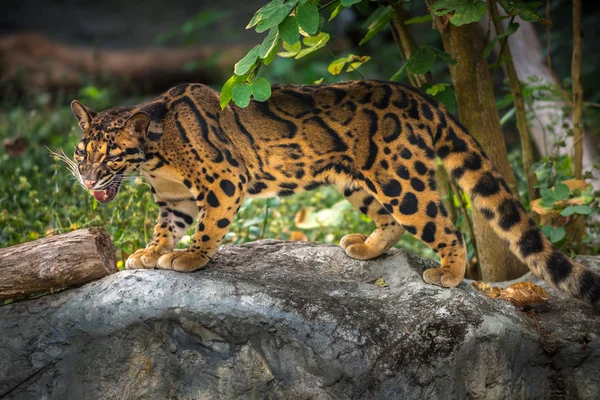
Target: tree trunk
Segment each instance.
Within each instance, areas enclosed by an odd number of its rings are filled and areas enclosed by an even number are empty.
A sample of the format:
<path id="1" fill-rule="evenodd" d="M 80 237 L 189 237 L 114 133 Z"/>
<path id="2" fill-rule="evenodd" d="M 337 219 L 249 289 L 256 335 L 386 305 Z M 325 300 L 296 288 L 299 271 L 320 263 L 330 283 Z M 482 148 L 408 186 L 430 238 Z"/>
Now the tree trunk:
<path id="1" fill-rule="evenodd" d="M 483 58 L 484 45 L 479 27 L 474 23 L 457 27 L 449 24 L 446 17 L 434 18 L 442 36 L 445 51 L 459 62 L 450 68 L 455 88 L 460 119 L 491 158 L 493 162 L 514 192 L 518 194 L 515 177 L 508 161 L 506 148 L 501 128 L 499 115 L 496 107 L 492 84 L 487 62 Z M 494 233 L 488 222 L 478 211 L 472 208 L 473 220 L 477 238 L 482 280 L 499 281 L 516 278 L 524 274 L 528 269 L 509 250 L 507 244 Z"/>
<path id="2" fill-rule="evenodd" d="M 25 295 L 48 291 L 52 292 L 71 286 L 77 286 L 113 273 L 117 272 L 115 253 L 112 242 L 107 232 L 100 228 L 89 228 L 75 231 L 5 248 L 0 250 L 0 301 Z"/>

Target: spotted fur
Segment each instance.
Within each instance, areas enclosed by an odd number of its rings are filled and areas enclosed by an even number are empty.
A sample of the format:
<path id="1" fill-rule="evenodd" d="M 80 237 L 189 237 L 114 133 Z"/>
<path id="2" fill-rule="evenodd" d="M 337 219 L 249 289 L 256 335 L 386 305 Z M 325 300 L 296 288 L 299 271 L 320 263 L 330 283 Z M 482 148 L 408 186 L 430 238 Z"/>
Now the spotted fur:
<path id="1" fill-rule="evenodd" d="M 463 236 L 452 224 L 436 190 L 435 173 L 437 156 L 500 236 L 508 242 L 511 250 L 537 275 L 570 294 L 594 303 L 600 298 L 600 277 L 562 254 L 545 238 L 479 145 L 459 122 L 433 99 L 412 88 L 398 84 L 373 81 L 356 81 L 330 85 L 304 86 L 274 86 L 271 98 L 265 102 L 253 102 L 245 109 L 230 105 L 221 111 L 218 92 L 199 84 L 181 84 L 152 101 L 133 107 L 115 108 L 96 113 L 73 101 L 72 107 L 85 134 L 77 148 L 76 157 L 82 178 L 99 194 L 105 188 L 111 195 L 122 177 L 139 168 L 150 185 L 160 209 L 153 241 L 131 256 L 126 263 L 127 268 L 161 268 L 193 272 L 206 264 L 230 227 L 245 197 L 285 196 L 325 185 L 335 185 L 352 204 L 375 221 L 377 228 L 371 235 L 353 234 L 343 237 L 341 244 L 348 256 L 359 259 L 372 259 L 392 247 L 406 230 L 429 246 L 441 258 L 441 267 L 424 271 L 424 281 L 447 287 L 457 286 L 463 278 L 467 259 Z M 190 247 L 183 251 L 173 251 L 174 246 L 192 224 L 196 229 Z"/>

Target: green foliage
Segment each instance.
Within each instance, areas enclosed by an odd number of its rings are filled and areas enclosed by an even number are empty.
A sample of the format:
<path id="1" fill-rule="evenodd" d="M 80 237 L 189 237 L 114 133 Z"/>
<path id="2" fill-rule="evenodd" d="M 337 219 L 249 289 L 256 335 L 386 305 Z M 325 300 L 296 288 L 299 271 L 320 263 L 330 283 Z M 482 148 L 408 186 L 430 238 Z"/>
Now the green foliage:
<path id="1" fill-rule="evenodd" d="M 443 16 L 447 14 L 452 13 L 449 19 L 452 24 L 456 26 L 460 26 L 466 24 L 480 21 L 483 16 L 487 11 L 487 7 L 485 2 L 478 0 L 473 1 L 471 0 L 439 0 L 431 5 L 432 12 L 438 16 Z"/>
<path id="2" fill-rule="evenodd" d="M 339 75 L 344 69 L 346 66 L 346 72 L 354 71 L 367 62 L 372 58 L 369 56 L 364 56 L 362 57 L 351 54 L 346 57 L 343 57 L 333 61 L 330 63 L 327 69 L 333 75 Z"/>
<path id="3" fill-rule="evenodd" d="M 415 74 L 424 74 L 428 72 L 433 66 L 435 61 L 436 56 L 429 46 L 418 46 L 412 53 L 406 64 L 409 71 Z"/>
<path id="4" fill-rule="evenodd" d="M 543 3 L 535 1 L 527 3 L 521 0 L 498 0 L 498 2 L 509 16 L 520 16 L 523 20 L 533 22 L 539 22 L 548 25 L 551 23 L 541 16 L 536 10 Z"/>
<path id="5" fill-rule="evenodd" d="M 289 1 L 285 3 L 281 0 L 272 0 L 256 12 L 246 28 L 247 29 L 255 27 L 256 32 L 260 33 L 270 29 L 280 24 L 296 6 L 297 1 Z"/>
<path id="6" fill-rule="evenodd" d="M 374 37 L 390 22 L 394 15 L 394 11 L 391 6 L 377 8 L 368 18 L 363 25 L 363 29 L 367 29 L 367 33 L 361 40 L 358 45 L 361 46 L 370 40 Z"/>
<path id="7" fill-rule="evenodd" d="M 309 35 L 313 35 L 317 33 L 319 26 L 319 12 L 317 7 L 313 4 L 309 3 L 305 3 L 305 4 L 298 6 L 296 12 L 296 16 L 297 22 L 300 28 Z"/>
<path id="8" fill-rule="evenodd" d="M 287 16 L 284 20 L 279 26 L 279 33 L 282 40 L 290 45 L 294 45 L 298 43 L 300 34 L 299 31 L 299 27 L 298 22 L 295 16 Z"/>
<path id="9" fill-rule="evenodd" d="M 495 45 L 498 40 L 502 38 L 507 37 L 515 33 L 518 29 L 520 25 L 517 23 L 512 22 L 508 26 L 504 32 L 500 35 L 496 36 L 490 40 L 488 44 L 484 50 L 483 57 L 487 59 L 489 56 Z"/>

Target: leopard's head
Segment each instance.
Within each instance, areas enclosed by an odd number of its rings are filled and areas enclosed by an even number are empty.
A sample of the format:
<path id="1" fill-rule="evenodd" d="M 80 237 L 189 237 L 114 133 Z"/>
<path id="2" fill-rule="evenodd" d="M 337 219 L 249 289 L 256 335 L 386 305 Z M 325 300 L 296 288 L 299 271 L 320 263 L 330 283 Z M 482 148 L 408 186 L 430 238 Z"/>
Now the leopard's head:
<path id="1" fill-rule="evenodd" d="M 70 167 L 82 185 L 93 193 L 94 197 L 100 202 L 107 203 L 113 200 L 117 194 L 124 178 L 138 169 L 141 163 L 145 160 L 143 148 L 143 141 L 150 122 L 149 116 L 143 112 L 136 112 L 130 107 L 115 108 L 97 113 L 75 100 L 71 103 L 72 110 L 78 120 L 79 126 L 83 131 L 83 135 L 76 148 L 74 156 L 76 163 Z"/>

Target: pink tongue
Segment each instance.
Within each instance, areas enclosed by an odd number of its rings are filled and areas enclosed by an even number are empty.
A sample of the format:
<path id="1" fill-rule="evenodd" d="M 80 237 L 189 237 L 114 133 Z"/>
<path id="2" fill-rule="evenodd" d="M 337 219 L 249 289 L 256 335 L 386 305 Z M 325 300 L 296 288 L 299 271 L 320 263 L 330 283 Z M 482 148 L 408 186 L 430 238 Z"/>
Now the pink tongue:
<path id="1" fill-rule="evenodd" d="M 107 192 L 105 191 L 93 191 L 93 194 L 96 199 L 96 200 L 100 201 L 104 201 L 106 198 Z"/>

